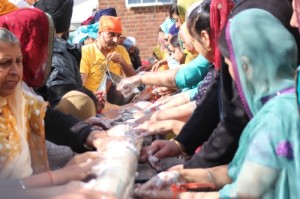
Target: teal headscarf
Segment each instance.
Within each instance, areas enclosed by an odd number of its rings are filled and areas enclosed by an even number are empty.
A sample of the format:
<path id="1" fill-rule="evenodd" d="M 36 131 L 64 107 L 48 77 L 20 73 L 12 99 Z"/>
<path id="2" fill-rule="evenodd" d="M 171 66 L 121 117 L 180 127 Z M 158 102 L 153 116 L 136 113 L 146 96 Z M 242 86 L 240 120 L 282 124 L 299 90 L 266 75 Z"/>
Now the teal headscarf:
<path id="1" fill-rule="evenodd" d="M 260 19 L 248 18 L 247 12 L 231 20 L 230 21 L 227 27 L 227 32 L 226 36 L 229 43 L 230 51 L 230 58 L 232 61 L 235 69 L 234 71 L 237 78 L 237 86 L 246 110 L 250 117 L 258 112 L 262 106 L 261 98 L 275 93 L 280 90 L 288 88 L 294 85 L 293 75 L 297 65 L 297 49 L 294 37 L 290 34 L 288 32 L 277 19 L 265 11 L 264 12 L 258 9 L 254 12 L 255 9 L 250 9 L 260 17 Z M 247 64 L 248 71 L 242 68 Z M 266 15 L 270 17 L 263 17 Z M 262 24 L 261 27 L 257 25 Z"/>
<path id="2" fill-rule="evenodd" d="M 258 9 L 249 9 L 239 13 L 229 21 L 226 30 L 226 38 L 235 78 L 236 85 L 244 106 L 249 114 L 252 118 L 244 130 L 241 136 L 238 149 L 233 159 L 228 168 L 228 173 L 232 180 L 231 184 L 225 186 L 219 193 L 221 198 L 238 198 L 239 196 L 268 199 L 276 198 L 283 199 L 287 198 L 294 199 L 299 198 L 300 194 L 300 118 L 297 109 L 296 97 L 294 93 L 294 70 L 297 65 L 297 55 L 296 44 L 293 37 L 282 25 L 276 18 L 266 11 Z"/>

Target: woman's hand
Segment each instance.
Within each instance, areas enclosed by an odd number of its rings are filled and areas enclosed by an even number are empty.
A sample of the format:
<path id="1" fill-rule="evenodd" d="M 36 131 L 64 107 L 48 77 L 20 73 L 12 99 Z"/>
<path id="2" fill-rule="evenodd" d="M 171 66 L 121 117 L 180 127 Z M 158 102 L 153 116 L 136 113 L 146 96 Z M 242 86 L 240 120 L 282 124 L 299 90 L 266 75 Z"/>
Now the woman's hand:
<path id="1" fill-rule="evenodd" d="M 171 120 L 167 120 L 165 121 L 146 121 L 143 123 L 134 128 L 133 129 L 135 133 L 140 137 L 138 138 L 154 135 L 161 134 L 165 134 L 169 133 L 172 129 L 172 122 Z"/>
<path id="2" fill-rule="evenodd" d="M 71 160 L 70 161 L 64 168 L 53 171 L 50 173 L 53 183 L 51 184 L 55 185 L 59 185 L 64 184 L 68 182 L 76 180 L 78 181 L 83 180 L 92 174 L 92 167 L 97 164 L 100 160 L 100 157 L 97 152 L 88 152 L 76 156 Z"/>
<path id="3" fill-rule="evenodd" d="M 139 75 L 135 75 L 130 77 L 124 78 L 123 78 L 119 84 L 118 83 L 117 89 L 120 90 L 125 97 L 128 96 L 133 93 L 134 89 L 139 86 L 140 82 L 141 83 L 140 77 Z"/>
<path id="4" fill-rule="evenodd" d="M 169 188 L 171 184 L 178 183 L 180 179 L 180 175 L 178 171 L 169 171 L 167 172 L 162 172 L 155 176 L 150 179 L 149 181 L 142 185 L 137 187 L 134 191 L 135 195 L 142 198 L 148 198 L 167 199 L 172 198 L 172 193 Z"/>
<path id="5" fill-rule="evenodd" d="M 94 94 L 96 97 L 98 101 L 97 104 L 97 113 L 100 114 L 102 110 L 105 106 L 106 102 L 106 97 L 105 92 L 101 91 L 96 91 L 98 92 L 94 92 Z"/>

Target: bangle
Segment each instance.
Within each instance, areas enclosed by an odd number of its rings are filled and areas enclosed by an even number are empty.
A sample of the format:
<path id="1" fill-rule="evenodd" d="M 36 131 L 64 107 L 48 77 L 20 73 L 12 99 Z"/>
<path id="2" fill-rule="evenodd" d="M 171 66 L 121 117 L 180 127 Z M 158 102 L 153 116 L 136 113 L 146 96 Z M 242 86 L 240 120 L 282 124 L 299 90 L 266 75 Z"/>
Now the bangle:
<path id="1" fill-rule="evenodd" d="M 208 178 L 209 182 L 214 184 L 214 178 L 211 172 L 207 169 L 205 169 L 208 175 Z"/>
<path id="2" fill-rule="evenodd" d="M 21 179 L 19 179 L 18 182 L 23 190 L 27 189 L 26 188 L 26 187 Z"/>
<path id="3" fill-rule="evenodd" d="M 50 186 L 53 186 L 54 184 L 54 179 L 53 175 L 51 171 L 47 171 L 48 174 L 50 179 Z"/>
<path id="4" fill-rule="evenodd" d="M 176 140 L 175 139 L 171 139 L 171 141 L 175 143 L 178 147 L 180 150 L 181 154 L 185 153 L 184 152 L 184 148 L 183 145 Z"/>
<path id="5" fill-rule="evenodd" d="M 142 77 L 141 79 L 142 75 L 146 72 L 144 71 L 142 71 L 138 73 L 139 77 L 139 84 L 143 84 L 142 79 Z"/>

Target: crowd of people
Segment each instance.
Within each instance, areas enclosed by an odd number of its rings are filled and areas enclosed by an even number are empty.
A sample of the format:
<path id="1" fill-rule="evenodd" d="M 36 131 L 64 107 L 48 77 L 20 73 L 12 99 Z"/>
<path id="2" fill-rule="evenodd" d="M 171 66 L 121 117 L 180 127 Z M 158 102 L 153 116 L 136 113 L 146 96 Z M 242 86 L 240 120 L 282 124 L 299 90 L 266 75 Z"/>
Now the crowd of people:
<path id="1" fill-rule="evenodd" d="M 162 169 L 163 159 L 173 157 L 183 158 L 184 164 L 172 165 L 143 184 L 137 184 L 132 192 L 134 198 L 152 199 L 229 198 L 264 198 L 297 199 L 300 195 L 300 114 L 299 57 L 300 36 L 299 32 L 300 0 L 174 0 L 170 6 L 168 16 L 157 29 L 158 41 L 149 60 L 141 60 L 135 38 L 127 32 L 115 8 L 97 10 L 75 30 L 70 30 L 74 0 L 42 0 L 34 1 L 0 0 L 0 190 L 2 198 L 50 198 L 54 199 L 77 198 L 116 198 L 113 194 L 83 188 L 83 184 L 93 178 L 93 167 L 101 161 L 101 144 L 110 137 L 106 132 L 120 130 L 119 124 L 126 126 L 140 138 L 153 137 L 154 141 L 140 151 L 139 162 L 148 163 L 157 170 Z"/>

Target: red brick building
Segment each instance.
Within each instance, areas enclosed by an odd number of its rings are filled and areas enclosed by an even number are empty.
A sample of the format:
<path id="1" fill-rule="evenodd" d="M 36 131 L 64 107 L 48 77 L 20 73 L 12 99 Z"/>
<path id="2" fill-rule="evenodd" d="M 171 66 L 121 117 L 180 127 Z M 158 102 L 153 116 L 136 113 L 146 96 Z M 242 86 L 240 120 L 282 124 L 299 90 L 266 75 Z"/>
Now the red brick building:
<path id="1" fill-rule="evenodd" d="M 129 0 L 99 0 L 99 8 L 104 9 L 110 7 L 114 7 L 117 11 L 118 16 L 122 18 L 122 25 L 127 29 L 128 35 L 132 36 L 136 38 L 137 44 L 140 50 L 141 58 L 144 59 L 149 58 L 152 54 L 153 47 L 157 44 L 158 30 L 160 25 L 165 19 L 168 15 L 169 7 L 171 5 L 154 5 L 150 6 L 136 7 L 126 8 L 126 3 Z"/>

